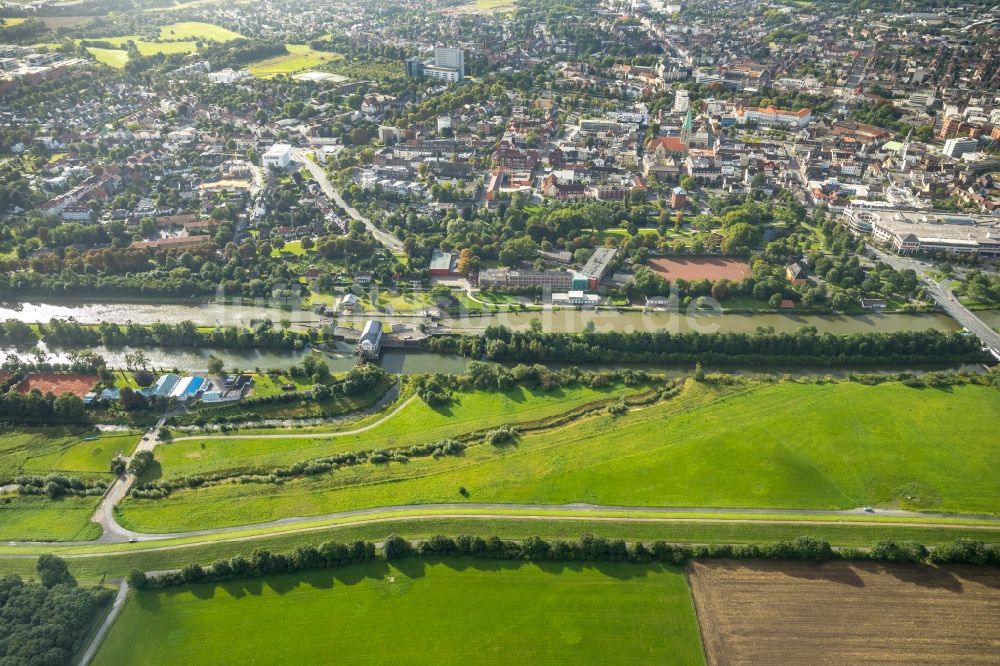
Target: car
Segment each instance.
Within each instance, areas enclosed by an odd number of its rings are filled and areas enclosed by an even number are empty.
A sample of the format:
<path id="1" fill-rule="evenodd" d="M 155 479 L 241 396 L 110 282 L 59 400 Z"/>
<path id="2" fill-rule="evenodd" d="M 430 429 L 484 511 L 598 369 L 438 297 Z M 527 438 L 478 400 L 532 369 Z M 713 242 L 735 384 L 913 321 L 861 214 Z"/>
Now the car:
<path id="1" fill-rule="evenodd" d="M 863 508 L 864 512 L 872 513 L 876 512 L 874 508 L 870 506 L 866 506 L 864 507 Z"/>
<path id="2" fill-rule="evenodd" d="M 139 540 L 137 538 L 133 537 L 132 537 L 128 539 L 128 543 L 135 543 Z"/>

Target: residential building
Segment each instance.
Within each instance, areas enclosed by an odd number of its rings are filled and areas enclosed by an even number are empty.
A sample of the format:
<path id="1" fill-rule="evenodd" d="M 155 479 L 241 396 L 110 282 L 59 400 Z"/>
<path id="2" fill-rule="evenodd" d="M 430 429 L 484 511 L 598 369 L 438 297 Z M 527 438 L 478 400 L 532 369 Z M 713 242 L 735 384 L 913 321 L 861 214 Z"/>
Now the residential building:
<path id="1" fill-rule="evenodd" d="M 978 147 L 978 140 L 967 137 L 946 139 L 943 150 L 943 154 L 954 159 L 960 159 L 964 154 L 975 152 Z"/>

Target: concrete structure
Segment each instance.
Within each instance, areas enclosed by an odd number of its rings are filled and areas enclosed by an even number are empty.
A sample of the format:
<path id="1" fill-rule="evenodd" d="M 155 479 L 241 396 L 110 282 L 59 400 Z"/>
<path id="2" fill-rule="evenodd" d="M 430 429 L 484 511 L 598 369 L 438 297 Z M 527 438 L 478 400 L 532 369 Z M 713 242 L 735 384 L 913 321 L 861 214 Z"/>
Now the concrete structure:
<path id="1" fill-rule="evenodd" d="M 790 128 L 802 128 L 808 125 L 811 119 L 811 109 L 802 109 L 796 112 L 769 107 L 765 108 L 753 107 L 737 107 L 734 115 L 739 124 L 753 122 L 762 125 L 783 125 Z"/>
<path id="2" fill-rule="evenodd" d="M 272 145 L 262 157 L 262 161 L 265 168 L 283 168 L 287 167 L 291 160 L 292 154 L 292 146 L 288 144 L 279 144 Z"/>
<path id="3" fill-rule="evenodd" d="M 366 323 L 359 340 L 357 349 L 359 357 L 365 360 L 372 360 L 377 359 L 380 353 L 383 339 L 383 330 L 381 321 L 377 320 L 368 320 Z"/>
<path id="4" fill-rule="evenodd" d="M 412 77 L 420 77 L 424 76 L 448 82 L 457 82 L 464 79 L 464 51 L 459 48 L 435 47 L 433 60 L 423 61 L 418 58 L 410 58 L 405 61 L 406 75 Z"/>

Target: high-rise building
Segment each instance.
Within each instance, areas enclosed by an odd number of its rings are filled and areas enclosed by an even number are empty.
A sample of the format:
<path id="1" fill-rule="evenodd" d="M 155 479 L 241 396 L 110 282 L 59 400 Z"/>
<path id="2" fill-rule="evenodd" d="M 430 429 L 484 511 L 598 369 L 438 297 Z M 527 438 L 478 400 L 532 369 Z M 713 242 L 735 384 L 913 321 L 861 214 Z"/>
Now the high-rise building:
<path id="1" fill-rule="evenodd" d="M 460 79 L 464 77 L 464 51 L 461 49 L 442 47 L 435 47 L 434 52 L 434 65 L 438 67 L 457 70 Z"/>

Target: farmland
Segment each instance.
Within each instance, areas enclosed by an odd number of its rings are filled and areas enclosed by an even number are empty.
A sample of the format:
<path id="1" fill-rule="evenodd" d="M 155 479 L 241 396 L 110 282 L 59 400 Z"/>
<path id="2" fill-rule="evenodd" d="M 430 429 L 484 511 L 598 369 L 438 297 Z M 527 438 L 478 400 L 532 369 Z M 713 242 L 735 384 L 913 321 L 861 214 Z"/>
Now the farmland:
<path id="1" fill-rule="evenodd" d="M 1000 573 L 997 569 L 953 566 L 945 568 L 910 565 L 879 565 L 867 563 L 696 562 L 690 565 L 691 583 L 709 664 L 752 664 L 757 663 L 816 664 L 876 663 L 885 664 L 962 664 L 995 662 L 1000 631 Z"/>
<path id="2" fill-rule="evenodd" d="M 224 485 L 178 492 L 162 500 L 126 500 L 121 509 L 120 522 L 135 530 L 172 531 L 251 523 L 365 507 L 442 502 L 519 502 L 555 504 L 583 502 L 611 505 L 848 509 L 868 504 L 909 509 L 996 514 L 1000 482 L 991 470 L 994 415 L 1000 404 L 1000 393 L 987 387 L 957 386 L 947 390 L 910 388 L 902 385 L 744 383 L 728 388 L 690 382 L 681 396 L 619 416 L 595 415 L 554 429 L 523 434 L 516 446 L 500 449 L 482 444 L 469 447 L 464 456 L 342 468 L 333 473 L 282 484 Z M 484 413 L 496 424 L 517 420 L 482 403 L 472 411 L 450 407 L 437 410 L 412 402 L 412 412 L 402 411 L 372 430 L 328 441 L 306 439 L 221 439 L 175 443 L 157 451 L 165 474 L 180 476 L 261 460 L 269 464 L 339 451 L 426 442 L 485 427 Z M 552 401 L 531 418 L 554 415 L 560 402 Z M 517 405 L 521 418 L 528 418 L 525 406 Z"/>
<path id="3" fill-rule="evenodd" d="M 337 54 L 315 50 L 305 44 L 285 44 L 289 53 L 262 60 L 246 68 L 252 75 L 262 78 L 269 78 L 283 74 L 291 74 L 305 70 L 312 69 L 335 61 L 343 57 Z"/>
<path id="4" fill-rule="evenodd" d="M 207 41 L 224 43 L 243 38 L 240 34 L 213 24 L 201 22 L 179 22 L 160 27 L 158 35 L 135 35 L 101 38 L 93 41 L 105 42 L 119 48 L 88 47 L 88 51 L 100 62 L 112 67 L 121 68 L 129 61 L 128 51 L 124 48 L 131 42 L 142 56 L 157 54 L 192 53 L 197 51 L 199 42 Z"/>
<path id="5" fill-rule="evenodd" d="M 132 597 L 98 653 L 95 664 L 148 663 L 319 663 L 336 654 L 339 663 L 421 663 L 432 653 L 437 664 L 465 664 L 499 657 L 529 663 L 648 663 L 701 664 L 703 657 L 692 604 L 683 572 L 672 568 L 624 564 L 531 563 L 444 559 L 365 564 L 310 573 L 214 585 L 204 584 L 169 592 L 141 591 Z M 142 650 L 136 650 L 136 638 L 141 636 Z"/>
<path id="6" fill-rule="evenodd" d="M 742 260 L 716 257 L 682 258 L 661 258 L 649 260 L 648 264 L 652 270 L 668 280 L 711 280 L 728 279 L 732 281 L 738 281 L 750 276 L 751 272 L 748 264 Z"/>

